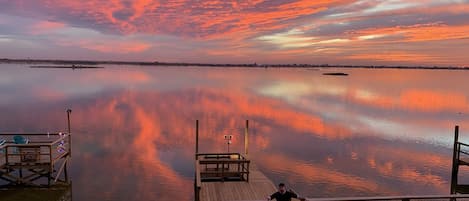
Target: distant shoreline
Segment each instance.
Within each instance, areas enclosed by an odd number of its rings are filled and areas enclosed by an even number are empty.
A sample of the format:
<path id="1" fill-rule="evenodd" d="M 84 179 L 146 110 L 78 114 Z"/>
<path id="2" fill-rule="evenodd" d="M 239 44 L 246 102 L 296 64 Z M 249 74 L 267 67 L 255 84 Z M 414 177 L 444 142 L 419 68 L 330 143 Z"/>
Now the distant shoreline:
<path id="1" fill-rule="evenodd" d="M 46 65 L 40 66 L 38 65 L 36 66 L 32 65 L 34 66 L 30 66 L 30 68 L 63 68 L 80 69 L 90 69 L 105 68 L 101 66 L 85 66 L 79 65 L 63 66 L 58 65 L 50 66 Z"/>
<path id="2" fill-rule="evenodd" d="M 43 64 L 66 65 L 123 65 L 146 66 L 170 66 L 189 67 L 193 66 L 200 67 L 239 67 L 262 68 L 356 68 L 379 69 L 418 69 L 441 70 L 469 70 L 469 67 L 445 66 L 397 66 L 389 65 L 391 66 L 383 65 L 345 65 L 317 64 L 246 64 L 221 64 L 199 63 L 183 63 L 161 62 L 148 62 L 126 61 L 99 61 L 77 60 L 61 60 L 39 59 L 0 59 L 0 64 L 8 63 L 27 64 Z"/>

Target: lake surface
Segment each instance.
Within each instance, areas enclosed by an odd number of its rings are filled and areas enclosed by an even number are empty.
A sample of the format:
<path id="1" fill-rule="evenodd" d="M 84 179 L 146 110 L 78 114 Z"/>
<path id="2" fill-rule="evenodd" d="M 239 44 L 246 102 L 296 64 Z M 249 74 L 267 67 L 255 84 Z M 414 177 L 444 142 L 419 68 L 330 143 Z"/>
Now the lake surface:
<path id="1" fill-rule="evenodd" d="M 449 194 L 453 132 L 455 124 L 461 126 L 462 141 L 469 142 L 469 71 L 373 69 L 278 69 L 146 67 L 132 66 L 107 66 L 103 69 L 31 69 L 27 65 L 0 64 L 0 132 L 50 132 L 66 130 L 66 109 L 71 107 L 73 142 L 71 174 L 73 185 L 73 201 L 96 200 L 130 201 L 135 200 L 191 200 L 193 196 L 193 164 L 195 144 L 195 119 L 200 121 L 200 152 L 222 152 L 228 150 L 222 136 L 230 134 L 235 137 L 229 151 L 243 152 L 243 136 L 245 120 L 250 120 L 250 157 L 265 174 L 276 183 L 283 182 L 292 187 L 302 195 L 312 197 L 388 195 Z M 324 76 L 324 72 L 346 72 L 349 76 Z M 461 180 L 469 183 L 469 169 L 463 170 Z"/>

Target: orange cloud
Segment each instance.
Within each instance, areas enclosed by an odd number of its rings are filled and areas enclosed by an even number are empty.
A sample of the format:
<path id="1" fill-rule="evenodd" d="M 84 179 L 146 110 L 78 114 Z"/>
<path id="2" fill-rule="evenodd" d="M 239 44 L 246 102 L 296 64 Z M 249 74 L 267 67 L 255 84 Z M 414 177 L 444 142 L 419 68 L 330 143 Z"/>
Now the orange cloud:
<path id="1" fill-rule="evenodd" d="M 389 189 L 384 187 L 373 181 L 367 179 L 337 171 L 332 170 L 326 167 L 322 167 L 321 165 L 316 165 L 310 164 L 300 161 L 295 160 L 283 155 L 277 154 L 271 154 L 267 155 L 264 155 L 257 157 L 258 161 L 257 163 L 273 171 L 278 172 L 282 172 L 290 174 L 297 175 L 297 178 L 292 178 L 292 180 L 297 179 L 302 180 L 306 180 L 307 183 L 317 182 L 330 184 L 331 185 L 342 185 L 355 190 L 367 192 L 387 192 L 387 194 L 391 194 L 393 191 Z"/>
<path id="2" fill-rule="evenodd" d="M 447 111 L 460 112 L 465 112 L 469 111 L 469 101 L 465 95 L 459 93 L 451 92 L 438 92 L 425 90 L 409 89 L 402 92 L 399 97 L 392 97 L 380 94 L 380 95 L 375 94 L 375 95 L 365 97 L 361 96 L 356 93 L 352 94 L 352 98 L 358 102 L 363 103 L 370 106 L 374 106 L 384 108 L 398 108 L 408 110 L 420 111 L 425 112 L 443 112 Z"/>
<path id="3" fill-rule="evenodd" d="M 469 111 L 469 102 L 465 95 L 460 94 L 456 93 L 442 93 L 427 91 L 409 90 L 402 93 L 400 99 L 401 105 L 408 109 L 414 110 L 427 111 L 451 111 L 462 112 Z"/>
<path id="4" fill-rule="evenodd" d="M 130 94 L 125 93 L 121 96 L 114 97 L 111 99 L 101 99 L 95 104 L 89 105 L 74 113 L 74 121 L 76 125 L 89 124 L 92 122 L 100 122 L 100 126 L 97 131 L 101 129 L 110 129 L 106 132 L 100 133 L 100 142 L 99 147 L 103 146 L 107 150 L 116 153 L 121 153 L 118 158 L 105 159 L 109 164 L 99 162 L 106 167 L 119 167 L 120 176 L 112 179 L 110 185 L 106 187 L 106 192 L 118 195 L 119 187 L 122 183 L 131 182 L 125 175 L 135 174 L 136 182 L 134 188 L 132 186 L 134 199 L 144 200 L 167 199 L 172 199 L 189 200 L 193 190 L 184 190 L 186 186 L 190 186 L 192 181 L 190 178 L 185 178 L 177 172 L 168 164 L 161 160 L 158 146 L 171 144 L 175 141 L 170 141 L 164 137 L 163 132 L 158 120 L 158 115 L 153 110 L 149 112 L 144 105 L 139 104 L 135 99 L 136 97 Z M 97 170 L 101 171 L 99 166 L 95 168 L 83 168 L 83 174 L 90 174 L 86 177 L 94 180 L 103 179 L 99 184 L 107 184 L 110 178 L 93 175 Z M 87 134 L 83 135 L 76 135 L 82 143 L 92 143 L 96 138 Z M 165 185 L 160 186 L 159 190 L 155 191 L 153 183 L 158 180 L 164 181 Z M 92 195 L 96 193 L 93 188 L 85 188 L 91 192 L 86 193 Z M 96 159 L 89 157 L 85 161 L 97 163 Z M 177 193 L 167 193 L 172 189 L 179 189 Z M 120 109 L 120 107 L 125 104 L 128 111 Z M 178 132 L 177 135 L 186 134 L 189 132 Z M 83 154 L 78 154 L 80 158 Z M 161 194 L 162 191 L 168 192 Z M 87 115 L 92 113 L 95 115 Z M 172 138 L 174 140 L 178 138 Z"/>
<path id="5" fill-rule="evenodd" d="M 467 33 L 469 33 L 469 25 L 447 25 L 440 23 L 432 23 L 428 24 L 418 24 L 410 26 L 402 26 L 379 28 L 372 28 L 354 31 L 348 32 L 358 37 L 369 36 L 380 36 L 384 37 L 393 36 L 399 35 L 404 37 L 404 39 L 400 40 L 398 38 L 397 41 L 408 42 L 431 41 L 439 40 L 443 40 L 460 39 L 467 38 Z M 396 39 L 393 39 L 395 43 Z"/>
<path id="6" fill-rule="evenodd" d="M 32 26 L 31 28 L 31 32 L 34 34 L 39 34 L 48 33 L 55 30 L 63 28 L 66 26 L 64 23 L 48 21 L 40 21 Z"/>
<path id="7" fill-rule="evenodd" d="M 359 60 L 364 60 L 381 61 L 402 62 L 413 62 L 411 63 L 418 62 L 435 60 L 439 60 L 433 56 L 423 54 L 406 52 L 399 52 L 389 51 L 391 52 L 375 53 L 362 53 L 349 56 L 347 56 L 347 58 Z"/>
<path id="8" fill-rule="evenodd" d="M 84 39 L 76 41 L 63 41 L 59 42 L 60 45 L 67 46 L 72 46 L 76 47 L 77 46 L 83 48 L 105 53 L 115 53 L 120 54 L 133 53 L 137 53 L 145 51 L 152 47 L 151 45 L 145 42 L 137 41 L 133 41 L 123 40 L 119 41 L 107 40 L 93 40 Z"/>
<path id="9" fill-rule="evenodd" d="M 348 0 L 318 1 L 299 0 L 291 2 L 281 2 L 277 5 L 269 6 L 270 2 L 262 1 L 246 1 L 229 2 L 217 0 L 211 1 L 203 1 L 198 3 L 187 1 L 164 2 L 148 0 L 139 0 L 124 2 L 116 0 L 108 1 L 92 1 L 80 2 L 53 0 L 44 1 L 50 8 L 56 12 L 60 12 L 69 11 L 72 15 L 83 16 L 94 20 L 96 24 L 110 26 L 106 28 L 117 29 L 119 32 L 129 34 L 138 32 L 157 33 L 178 32 L 178 35 L 192 35 L 204 37 L 222 37 L 227 34 L 235 34 L 247 36 L 244 33 L 251 35 L 261 31 L 265 31 L 279 29 L 289 25 L 282 23 L 288 20 L 310 15 L 334 6 L 352 2 Z M 197 26 L 187 27 L 188 23 L 194 24 Z M 261 5 L 267 5 L 268 7 L 262 9 Z"/>

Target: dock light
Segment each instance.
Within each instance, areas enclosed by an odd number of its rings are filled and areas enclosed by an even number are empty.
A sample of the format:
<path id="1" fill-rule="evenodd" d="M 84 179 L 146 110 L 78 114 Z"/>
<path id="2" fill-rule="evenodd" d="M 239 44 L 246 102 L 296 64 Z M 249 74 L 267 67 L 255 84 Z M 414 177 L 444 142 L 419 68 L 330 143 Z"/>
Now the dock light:
<path id="1" fill-rule="evenodd" d="M 228 154 L 230 151 L 230 145 L 232 142 L 233 136 L 231 135 L 224 135 L 224 139 L 227 143 L 227 148 L 228 152 L 227 150 Z"/>

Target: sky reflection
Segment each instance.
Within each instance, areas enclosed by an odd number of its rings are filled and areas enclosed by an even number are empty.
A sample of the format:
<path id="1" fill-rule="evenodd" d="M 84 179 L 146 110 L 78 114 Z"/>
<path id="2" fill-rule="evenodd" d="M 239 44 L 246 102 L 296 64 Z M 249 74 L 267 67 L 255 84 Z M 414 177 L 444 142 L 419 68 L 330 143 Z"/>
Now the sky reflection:
<path id="1" fill-rule="evenodd" d="M 17 65 L 2 65 L 0 84 L 0 131 L 48 131 L 65 130 L 65 108 L 72 108 L 73 152 L 72 178 L 74 200 L 190 200 L 192 195 L 194 137 L 195 119 L 201 120 L 201 152 L 226 151 L 222 136 L 229 133 L 235 136 L 232 150 L 242 151 L 243 142 L 242 137 L 244 120 L 251 120 L 250 153 L 255 163 L 275 182 L 285 181 L 301 193 L 310 197 L 442 193 L 449 193 L 449 185 L 452 130 L 455 124 L 461 125 L 463 139 L 467 140 L 465 128 L 469 128 L 468 104 L 469 86 L 462 84 L 469 76 L 461 72 L 408 70 L 368 70 L 362 69 L 344 70 L 351 75 L 347 77 L 322 76 L 323 72 L 335 70 L 284 69 L 152 68 L 109 66 L 105 69 L 87 70 L 47 69 L 32 69 Z"/>

